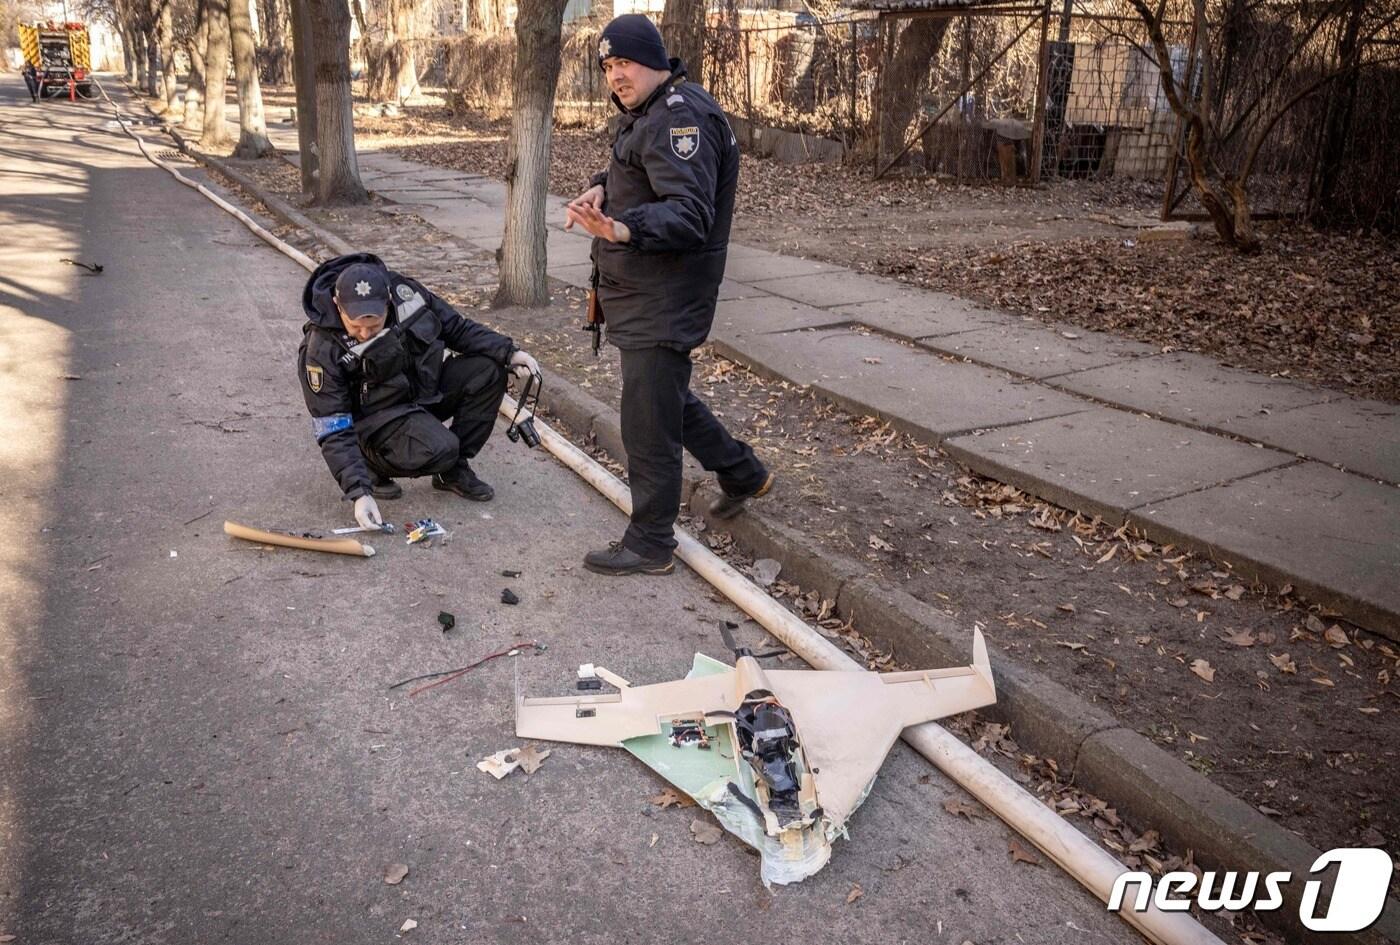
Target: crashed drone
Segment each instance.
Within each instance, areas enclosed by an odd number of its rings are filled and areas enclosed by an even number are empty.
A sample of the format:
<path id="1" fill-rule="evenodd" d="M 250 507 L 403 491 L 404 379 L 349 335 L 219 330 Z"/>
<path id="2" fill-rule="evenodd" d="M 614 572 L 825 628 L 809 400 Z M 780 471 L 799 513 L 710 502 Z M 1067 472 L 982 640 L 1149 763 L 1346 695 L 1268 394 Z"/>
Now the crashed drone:
<path id="1" fill-rule="evenodd" d="M 517 692 L 516 731 L 518 737 L 624 748 L 715 815 L 723 827 L 760 851 L 764 883 L 788 884 L 815 874 L 829 861 L 832 840 L 846 834 L 845 824 L 867 795 L 887 754 L 903 728 L 995 703 L 995 688 L 982 635 L 975 631 L 973 664 L 963 667 L 880 674 L 862 671 L 765 671 L 754 654 L 722 627 L 723 639 L 737 659 L 733 667 L 697 653 L 686 678 L 638 687 L 604 668 L 585 665 L 579 669 L 580 689 L 600 689 L 604 681 L 619 691 L 552 698 L 523 698 Z"/>

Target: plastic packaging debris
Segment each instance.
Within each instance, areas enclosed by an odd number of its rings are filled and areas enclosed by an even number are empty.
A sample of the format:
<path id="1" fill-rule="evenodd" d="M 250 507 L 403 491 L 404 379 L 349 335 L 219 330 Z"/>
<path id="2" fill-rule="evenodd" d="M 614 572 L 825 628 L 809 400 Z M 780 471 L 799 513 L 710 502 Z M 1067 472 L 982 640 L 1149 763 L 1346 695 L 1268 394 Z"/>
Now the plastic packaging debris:
<path id="1" fill-rule="evenodd" d="M 509 588 L 502 589 L 501 598 L 502 603 L 509 605 L 518 605 L 521 599 Z"/>
<path id="2" fill-rule="evenodd" d="M 406 525 L 407 544 L 411 545 L 421 543 L 435 537 L 445 537 L 449 535 L 448 531 L 429 517 Z"/>
<path id="3" fill-rule="evenodd" d="M 506 569 L 500 572 L 502 576 L 509 578 L 517 578 L 521 576 L 522 572 L 518 570 Z"/>

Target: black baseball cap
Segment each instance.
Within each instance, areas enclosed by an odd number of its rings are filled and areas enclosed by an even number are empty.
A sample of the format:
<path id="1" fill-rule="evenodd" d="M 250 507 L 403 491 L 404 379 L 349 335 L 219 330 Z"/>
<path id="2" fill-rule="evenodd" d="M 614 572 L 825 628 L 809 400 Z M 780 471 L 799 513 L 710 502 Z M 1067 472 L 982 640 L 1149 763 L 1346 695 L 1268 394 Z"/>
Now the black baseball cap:
<path id="1" fill-rule="evenodd" d="M 339 274 L 335 286 L 335 300 L 346 316 L 351 318 L 374 317 L 384 318 L 387 314 L 390 295 L 389 283 L 386 270 L 382 267 L 358 262 L 349 266 Z"/>

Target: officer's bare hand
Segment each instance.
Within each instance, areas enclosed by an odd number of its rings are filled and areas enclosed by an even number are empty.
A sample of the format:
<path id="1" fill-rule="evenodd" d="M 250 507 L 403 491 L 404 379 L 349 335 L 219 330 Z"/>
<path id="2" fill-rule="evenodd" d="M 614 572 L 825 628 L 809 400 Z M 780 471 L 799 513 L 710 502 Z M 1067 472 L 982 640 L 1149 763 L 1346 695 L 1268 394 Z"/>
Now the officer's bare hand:
<path id="1" fill-rule="evenodd" d="M 540 369 L 536 359 L 523 350 L 517 350 L 511 355 L 509 363 L 511 371 L 519 378 L 524 378 L 530 375 L 540 375 Z"/>
<path id="2" fill-rule="evenodd" d="M 570 204 L 566 209 L 566 227 L 576 223 L 591 235 L 612 242 L 628 242 L 630 238 L 630 231 L 628 227 L 603 213 L 598 208 L 585 204 Z"/>
<path id="3" fill-rule="evenodd" d="M 372 496 L 367 494 L 356 498 L 354 504 L 354 515 L 361 528 L 377 530 L 382 529 L 383 525 L 382 517 L 376 502 Z"/>
<path id="4" fill-rule="evenodd" d="M 567 211 L 578 207 L 589 206 L 600 211 L 605 197 L 604 187 L 600 185 L 593 185 L 572 201 L 566 207 L 566 219 L 565 230 L 571 229 L 575 221 Z"/>

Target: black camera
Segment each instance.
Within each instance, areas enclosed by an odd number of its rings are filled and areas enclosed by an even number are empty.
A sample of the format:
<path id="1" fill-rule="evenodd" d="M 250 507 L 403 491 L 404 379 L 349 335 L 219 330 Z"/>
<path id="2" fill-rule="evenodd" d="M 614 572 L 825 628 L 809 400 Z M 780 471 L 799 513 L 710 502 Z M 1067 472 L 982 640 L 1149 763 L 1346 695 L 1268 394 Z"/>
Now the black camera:
<path id="1" fill-rule="evenodd" d="M 533 372 L 528 375 L 517 403 L 516 409 L 506 433 L 510 442 L 523 442 L 529 449 L 540 445 L 541 440 L 534 424 L 534 415 L 537 410 L 542 386 L 542 378 Z M 521 414 L 528 409 L 528 412 L 522 420 Z"/>

